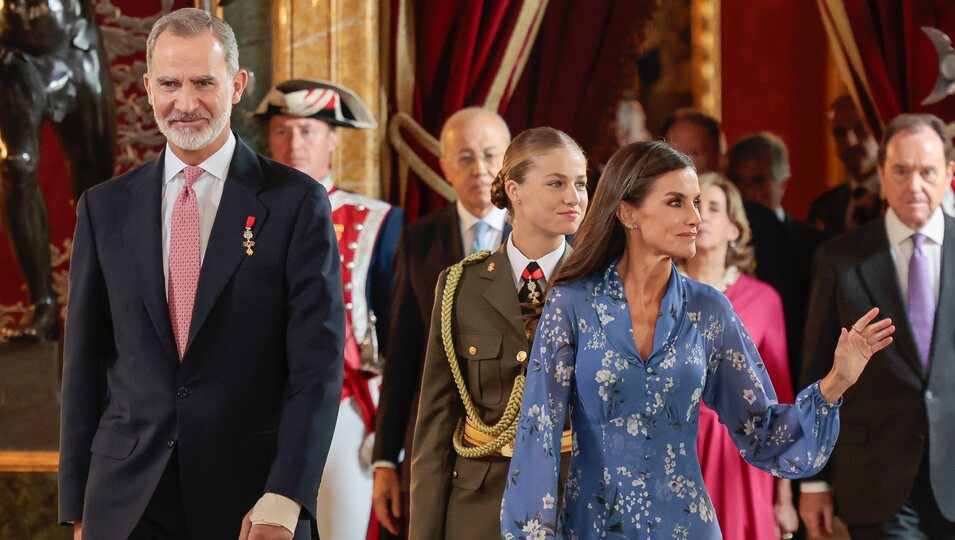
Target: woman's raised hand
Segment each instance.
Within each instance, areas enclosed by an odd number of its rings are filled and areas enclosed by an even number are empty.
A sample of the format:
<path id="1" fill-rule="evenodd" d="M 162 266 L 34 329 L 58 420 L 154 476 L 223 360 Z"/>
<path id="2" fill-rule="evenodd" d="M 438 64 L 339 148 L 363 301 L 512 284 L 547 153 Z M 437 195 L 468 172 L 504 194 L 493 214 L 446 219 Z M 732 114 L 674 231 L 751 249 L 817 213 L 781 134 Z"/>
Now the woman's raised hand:
<path id="1" fill-rule="evenodd" d="M 872 323 L 880 310 L 874 306 L 848 329 L 843 328 L 835 350 L 833 367 L 820 386 L 823 396 L 831 403 L 837 401 L 844 391 L 855 383 L 873 355 L 892 343 L 895 327 L 889 317 Z"/>

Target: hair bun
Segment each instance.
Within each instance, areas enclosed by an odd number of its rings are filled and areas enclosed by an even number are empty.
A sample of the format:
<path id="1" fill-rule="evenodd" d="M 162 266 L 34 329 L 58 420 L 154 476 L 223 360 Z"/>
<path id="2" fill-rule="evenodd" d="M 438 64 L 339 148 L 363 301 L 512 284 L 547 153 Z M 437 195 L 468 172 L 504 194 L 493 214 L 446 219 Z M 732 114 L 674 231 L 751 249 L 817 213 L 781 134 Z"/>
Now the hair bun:
<path id="1" fill-rule="evenodd" d="M 490 189 L 490 198 L 493 205 L 501 209 L 508 209 L 509 201 L 504 188 L 505 181 L 501 172 L 499 172 L 492 182 Z"/>

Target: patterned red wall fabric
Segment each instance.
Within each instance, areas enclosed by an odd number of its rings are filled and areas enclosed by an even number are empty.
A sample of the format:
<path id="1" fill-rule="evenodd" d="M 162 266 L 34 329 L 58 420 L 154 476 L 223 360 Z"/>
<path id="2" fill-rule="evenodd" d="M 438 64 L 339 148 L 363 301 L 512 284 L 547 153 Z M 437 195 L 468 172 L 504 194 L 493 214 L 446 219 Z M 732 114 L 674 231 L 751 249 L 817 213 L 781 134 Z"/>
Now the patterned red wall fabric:
<path id="1" fill-rule="evenodd" d="M 145 67 L 145 40 L 152 22 L 166 11 L 194 5 L 191 0 L 95 0 L 94 4 L 97 18 L 109 55 L 112 75 L 116 88 L 118 128 L 117 172 L 126 171 L 156 155 L 161 150 L 164 140 L 156 129 L 140 78 Z M 42 129 L 39 168 L 39 182 L 47 204 L 50 226 L 50 243 L 54 268 L 54 287 L 62 307 L 67 290 L 68 270 L 75 219 L 75 208 L 66 164 L 60 143 L 48 122 Z M 28 297 L 22 276 L 19 271 L 8 242 L 4 239 L 0 244 L 0 327 L 10 326 L 19 320 L 28 306 Z M 0 92 L 4 85 L 0 81 Z"/>

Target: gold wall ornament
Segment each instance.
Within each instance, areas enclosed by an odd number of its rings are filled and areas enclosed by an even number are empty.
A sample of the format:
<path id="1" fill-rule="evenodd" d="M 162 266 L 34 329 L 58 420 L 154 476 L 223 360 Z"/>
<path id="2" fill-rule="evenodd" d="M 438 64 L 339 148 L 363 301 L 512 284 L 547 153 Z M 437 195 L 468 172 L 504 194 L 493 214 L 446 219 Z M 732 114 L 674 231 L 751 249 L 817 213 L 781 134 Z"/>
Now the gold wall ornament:
<path id="1" fill-rule="evenodd" d="M 692 86 L 694 107 L 716 118 L 721 118 L 721 49 L 720 18 L 721 13 L 720 0 L 692 0 L 690 17 Z"/>
<path id="2" fill-rule="evenodd" d="M 387 123 L 380 93 L 381 65 L 379 50 L 381 42 L 381 4 L 374 0 L 272 0 L 272 84 L 295 78 L 327 80 L 348 87 L 356 92 L 378 122 L 376 129 L 339 129 L 341 142 L 332 159 L 332 174 L 337 184 L 346 189 L 377 198 L 382 192 L 380 152 Z"/>

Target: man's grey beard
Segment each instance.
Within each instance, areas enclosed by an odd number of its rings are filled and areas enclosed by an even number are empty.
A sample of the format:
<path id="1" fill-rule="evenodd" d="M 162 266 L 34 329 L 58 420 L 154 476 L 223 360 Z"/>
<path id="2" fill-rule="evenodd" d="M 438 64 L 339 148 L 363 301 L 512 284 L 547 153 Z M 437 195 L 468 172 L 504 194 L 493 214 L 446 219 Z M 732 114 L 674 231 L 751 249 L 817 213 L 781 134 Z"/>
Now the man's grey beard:
<path id="1" fill-rule="evenodd" d="M 205 128 L 182 128 L 173 126 L 171 122 L 193 119 L 193 115 L 184 115 L 164 120 L 156 117 L 157 125 L 161 133 L 174 145 L 188 151 L 198 151 L 209 145 L 220 135 L 228 123 L 231 113 L 232 105 L 230 101 L 226 108 L 219 117 L 211 119 Z"/>

